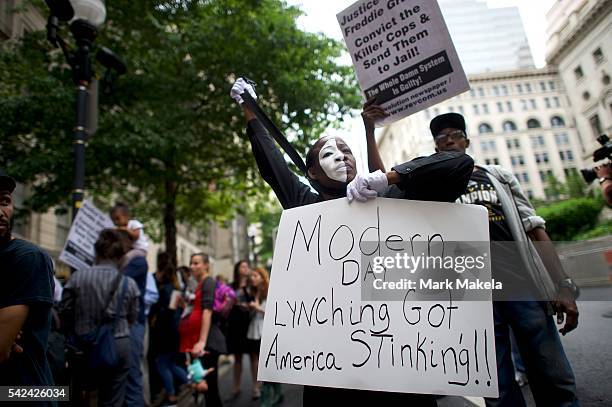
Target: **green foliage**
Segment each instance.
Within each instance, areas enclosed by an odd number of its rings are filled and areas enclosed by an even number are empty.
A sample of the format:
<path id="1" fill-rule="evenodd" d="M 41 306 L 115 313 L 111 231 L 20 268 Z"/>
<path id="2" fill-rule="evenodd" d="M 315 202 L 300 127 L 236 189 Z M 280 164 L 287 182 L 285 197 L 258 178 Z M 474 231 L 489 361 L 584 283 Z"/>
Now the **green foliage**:
<path id="1" fill-rule="evenodd" d="M 114 0 L 107 3 L 107 20 L 96 42 L 112 49 L 128 62 L 128 74 L 119 78 L 113 95 L 100 95 L 99 130 L 88 143 L 86 162 L 86 194 L 104 197 L 117 196 L 133 205 L 140 218 L 161 221 L 161 216 L 203 227 L 211 218 L 224 219 L 246 201 L 268 199 L 268 193 L 254 165 L 240 110 L 228 94 L 235 77 L 246 76 L 256 81 L 260 104 L 303 151 L 329 124 L 338 125 L 359 103 L 358 89 L 352 68 L 336 64 L 342 49 L 341 44 L 322 35 L 302 32 L 295 26 L 299 11 L 280 0 L 214 0 L 210 1 Z M 29 34 L 19 42 L 7 42 L 0 45 L 0 118 L 0 164 L 19 180 L 33 184 L 33 194 L 27 202 L 28 208 L 41 211 L 58 204 L 68 205 L 72 181 L 72 150 L 70 133 L 74 122 L 74 92 L 70 72 L 61 53 L 46 42 L 44 33 Z M 69 40 L 70 34 L 63 29 L 62 36 Z"/>
<path id="2" fill-rule="evenodd" d="M 572 239 L 578 241 L 590 239 L 598 237 L 612 235 L 612 218 L 597 225 L 592 229 L 582 233 L 580 233 L 574 236 Z"/>
<path id="3" fill-rule="evenodd" d="M 603 200 L 594 198 L 577 198 L 551 204 L 537 209 L 537 213 L 546 220 L 546 229 L 552 240 L 557 241 L 564 241 L 571 240 L 578 234 L 587 231 L 595 226 L 597 222 L 597 218 L 603 207 Z"/>

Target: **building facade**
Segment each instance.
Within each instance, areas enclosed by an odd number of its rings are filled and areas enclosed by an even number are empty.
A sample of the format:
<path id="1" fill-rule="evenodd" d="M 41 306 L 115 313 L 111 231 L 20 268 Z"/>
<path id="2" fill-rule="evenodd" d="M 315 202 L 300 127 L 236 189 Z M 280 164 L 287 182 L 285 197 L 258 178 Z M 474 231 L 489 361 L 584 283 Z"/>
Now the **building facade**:
<path id="1" fill-rule="evenodd" d="M 489 8 L 485 2 L 476 0 L 439 0 L 439 5 L 463 66 L 465 73 L 470 74 L 494 71 L 503 71 L 530 68 L 534 67 L 532 56 L 519 12 L 517 7 Z"/>
<path id="2" fill-rule="evenodd" d="M 469 75 L 471 90 L 393 124 L 383 129 L 378 138 L 378 146 L 386 167 L 409 160 L 417 156 L 434 153 L 433 139 L 429 129 L 429 122 L 435 116 L 449 112 L 458 112 L 466 118 L 467 134 L 472 142 L 468 151 L 477 164 L 498 164 L 513 171 L 530 197 L 546 198 L 547 179 L 551 175 L 564 183 L 569 173 L 583 167 L 581 155 L 582 150 L 563 86 L 554 67 Z"/>
<path id="3" fill-rule="evenodd" d="M 591 165 L 593 151 L 601 146 L 595 141 L 600 134 L 608 134 L 612 139 L 612 0 L 557 0 L 547 14 L 548 35 L 546 60 L 550 64 L 556 66 L 567 93 L 570 108 L 576 120 L 576 126 L 580 135 L 583 148 L 583 158 Z"/>

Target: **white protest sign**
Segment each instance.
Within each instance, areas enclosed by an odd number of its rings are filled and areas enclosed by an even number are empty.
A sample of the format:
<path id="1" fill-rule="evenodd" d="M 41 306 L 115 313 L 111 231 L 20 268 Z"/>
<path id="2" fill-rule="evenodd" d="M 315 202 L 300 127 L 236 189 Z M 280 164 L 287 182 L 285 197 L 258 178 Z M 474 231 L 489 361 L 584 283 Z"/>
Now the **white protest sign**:
<path id="1" fill-rule="evenodd" d="M 85 200 L 72 223 L 68 236 L 63 249 L 60 254 L 59 259 L 70 266 L 76 269 L 81 269 L 93 266 L 95 258 L 95 254 L 94 245 L 98 238 L 101 231 L 107 228 L 113 228 L 114 226 L 109 216 L 101 211 L 89 200 Z"/>
<path id="2" fill-rule="evenodd" d="M 469 85 L 436 0 L 359 0 L 347 9 L 336 15 L 354 65 L 361 88 L 367 99 L 376 96 L 378 103 L 391 115 L 376 125 L 386 125 L 468 90 Z"/>
<path id="3" fill-rule="evenodd" d="M 494 397 L 498 396 L 491 295 L 491 290 L 486 290 L 485 301 L 457 301 L 445 294 L 446 300 L 428 301 L 411 301 L 413 290 L 404 289 L 400 301 L 363 301 L 361 288 L 372 281 L 374 276 L 364 264 L 362 255 L 370 256 L 374 251 L 364 249 L 367 241 L 382 246 L 393 247 L 400 242 L 429 244 L 432 239 L 461 242 L 470 241 L 489 247 L 487 210 L 481 206 L 378 198 L 365 204 L 355 203 L 349 205 L 346 199 L 333 200 L 283 211 L 278 230 L 259 358 L 258 380 L 318 386 L 401 392 Z"/>

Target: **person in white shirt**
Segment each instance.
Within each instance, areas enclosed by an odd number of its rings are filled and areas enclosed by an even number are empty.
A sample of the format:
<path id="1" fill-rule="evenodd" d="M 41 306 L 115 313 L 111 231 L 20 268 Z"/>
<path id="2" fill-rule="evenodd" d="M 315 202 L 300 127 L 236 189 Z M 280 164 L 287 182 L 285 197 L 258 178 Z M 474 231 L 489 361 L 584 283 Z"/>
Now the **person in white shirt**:
<path id="1" fill-rule="evenodd" d="M 133 249 L 139 250 L 143 251 L 145 256 L 148 249 L 148 239 L 144 231 L 144 225 L 138 220 L 134 219 L 130 219 L 130 214 L 128 206 L 123 203 L 117 202 L 110 211 L 110 216 L 113 222 L 118 229 L 126 230 L 133 242 Z"/>

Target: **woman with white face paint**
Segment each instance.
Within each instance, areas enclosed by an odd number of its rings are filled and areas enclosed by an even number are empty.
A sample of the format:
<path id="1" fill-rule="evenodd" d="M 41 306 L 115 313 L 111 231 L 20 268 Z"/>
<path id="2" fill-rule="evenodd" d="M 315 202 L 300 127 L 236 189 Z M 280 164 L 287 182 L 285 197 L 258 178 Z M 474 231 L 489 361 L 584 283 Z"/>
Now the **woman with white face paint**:
<path id="1" fill-rule="evenodd" d="M 266 182 L 271 186 L 284 209 L 306 205 L 331 199 L 342 198 L 351 193 L 353 199 L 363 201 L 385 193 L 390 190 L 389 185 L 397 184 L 410 188 L 418 177 L 413 177 L 409 170 L 383 172 L 381 164 L 378 171 L 362 176 L 357 176 L 355 159 L 348 145 L 339 137 L 323 137 L 314 143 L 307 154 L 306 161 L 308 180 L 317 192 L 313 192 L 309 186 L 299 181 L 298 177 L 290 170 L 283 156 L 262 124 L 249 109 L 244 106 L 241 96 L 247 90 L 255 100 L 256 96 L 252 87 L 240 77 L 234 84 L 230 94 L 242 107 L 247 123 L 247 132 L 260 173 Z M 428 407 L 437 406 L 435 396 L 371 391 L 305 386 L 303 402 L 304 406 L 344 405 L 399 405 Z M 414 167 L 417 174 L 420 169 L 433 169 L 442 170 L 435 159 Z M 359 183 L 352 191 L 347 191 L 347 186 L 351 181 Z M 377 160 L 370 160 L 370 170 L 377 165 Z M 464 191 L 467 184 L 466 180 L 460 193 Z M 451 197 L 453 202 L 461 194 Z M 369 112 L 380 108 L 374 107 Z"/>

